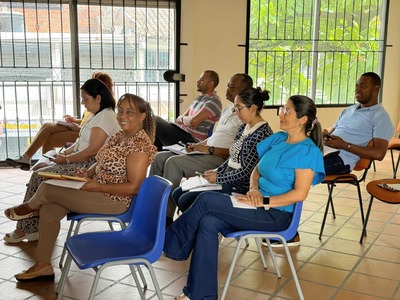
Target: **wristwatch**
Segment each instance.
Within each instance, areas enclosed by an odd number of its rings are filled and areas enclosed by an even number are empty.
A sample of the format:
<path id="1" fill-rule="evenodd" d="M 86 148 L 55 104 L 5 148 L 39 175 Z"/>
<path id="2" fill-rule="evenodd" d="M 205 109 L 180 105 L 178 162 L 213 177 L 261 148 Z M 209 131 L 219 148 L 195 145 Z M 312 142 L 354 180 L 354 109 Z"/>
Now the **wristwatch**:
<path id="1" fill-rule="evenodd" d="M 213 155 L 213 154 L 215 150 L 216 149 L 212 146 L 211 145 L 208 149 L 209 154 Z"/>
<path id="2" fill-rule="evenodd" d="M 270 204 L 269 206 L 270 202 L 270 197 L 268 196 L 264 196 L 263 198 L 263 202 L 264 210 L 269 210 L 270 208 Z"/>

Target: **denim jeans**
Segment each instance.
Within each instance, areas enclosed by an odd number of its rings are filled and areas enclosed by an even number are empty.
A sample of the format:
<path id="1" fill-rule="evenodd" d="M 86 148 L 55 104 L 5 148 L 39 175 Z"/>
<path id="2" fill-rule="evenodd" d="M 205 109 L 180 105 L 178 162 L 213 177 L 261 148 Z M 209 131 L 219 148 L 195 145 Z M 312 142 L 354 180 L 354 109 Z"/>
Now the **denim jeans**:
<path id="1" fill-rule="evenodd" d="M 203 192 L 197 198 L 193 205 L 174 222 L 169 228 L 166 233 L 166 238 L 164 248 L 164 252 L 167 257 L 176 260 L 187 260 L 192 252 L 189 273 L 186 286 L 182 291 L 192 300 L 208 299 L 216 300 L 218 291 L 217 271 L 218 263 L 218 234 L 222 229 L 237 230 L 257 230 L 278 231 L 287 228 L 291 220 L 292 214 L 275 209 L 271 209 L 267 211 L 262 208 L 252 209 L 246 209 L 234 208 L 231 203 L 230 196 L 216 192 Z"/>

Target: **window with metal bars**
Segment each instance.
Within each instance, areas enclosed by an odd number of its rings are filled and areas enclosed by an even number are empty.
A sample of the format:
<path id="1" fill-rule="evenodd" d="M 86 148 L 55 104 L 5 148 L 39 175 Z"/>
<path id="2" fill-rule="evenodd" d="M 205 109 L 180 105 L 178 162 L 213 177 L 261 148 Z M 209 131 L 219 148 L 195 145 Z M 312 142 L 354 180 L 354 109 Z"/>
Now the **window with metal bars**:
<path id="1" fill-rule="evenodd" d="M 348 0 L 344 1 L 326 0 L 249 0 L 249 29 L 248 72 L 257 85 L 271 92 L 271 99 L 267 104 L 273 106 L 280 105 L 285 102 L 290 95 L 301 94 L 309 96 L 320 106 L 346 106 L 354 103 L 354 89 L 356 81 L 362 73 L 372 71 L 383 75 L 383 64 L 385 49 L 385 31 L 387 19 L 387 0 Z"/>
<path id="2" fill-rule="evenodd" d="M 177 0 L 125 1 L 123 0 L 19 0 L 0 1 L 0 106 L 0 161 L 22 154 L 44 122 L 59 120 L 66 114 L 81 116 L 82 110 L 80 103 L 80 87 L 84 81 L 90 78 L 93 72 L 101 70 L 110 74 L 114 82 L 114 90 L 116 98 L 127 92 L 137 94 L 150 102 L 155 114 L 168 118 L 168 113 L 175 110 L 175 84 L 165 82 L 162 75 L 167 69 L 176 69 L 176 46 L 178 42 L 176 38 Z"/>

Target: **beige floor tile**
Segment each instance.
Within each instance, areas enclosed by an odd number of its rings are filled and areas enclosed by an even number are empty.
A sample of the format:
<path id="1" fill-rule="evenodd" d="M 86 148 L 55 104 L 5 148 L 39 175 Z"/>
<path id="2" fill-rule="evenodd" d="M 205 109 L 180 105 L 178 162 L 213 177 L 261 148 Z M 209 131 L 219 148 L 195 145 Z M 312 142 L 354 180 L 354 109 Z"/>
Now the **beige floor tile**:
<path id="1" fill-rule="evenodd" d="M 302 245 L 290 249 L 304 295 L 306 300 L 389 299 L 400 300 L 400 205 L 391 205 L 375 200 L 368 225 L 368 235 L 360 245 L 361 220 L 355 186 L 340 184 L 334 190 L 334 202 L 337 216 L 335 220 L 329 211 L 322 241 L 318 238 L 328 194 L 325 184 L 312 187 L 308 198 L 304 203 L 303 212 L 299 229 Z M 241 250 L 226 300 L 249 299 L 259 300 L 263 299 L 284 300 L 298 299 L 297 291 L 283 249 L 275 248 L 278 266 L 283 276 L 279 280 L 267 249 L 262 247 L 269 267 L 264 270 L 254 242 L 250 240 L 250 245 Z M 60 270 L 56 268 L 70 223 L 63 219 L 61 226 L 61 231 L 55 247 L 53 263 L 55 267 L 56 279 L 55 283 L 37 283 L 25 284 L 17 283 L 13 275 L 31 266 L 36 243 L 23 243 L 16 245 L 9 245 L 0 241 L 0 283 L 1 295 L 7 295 L 7 299 L 56 300 L 55 289 L 60 277 Z M 170 300 L 181 294 L 186 282 L 190 261 L 176 262 L 162 256 L 153 266 L 165 300 Z M 100 282 L 96 299 L 139 299 L 139 295 L 127 267 L 115 267 L 105 271 Z M 0 172 L 0 211 L 22 201 L 30 173 L 15 169 L 2 168 Z M 93 270 L 79 270 L 72 264 L 69 278 L 66 286 L 64 299 L 79 300 L 88 297 L 94 274 Z M 225 238 L 220 246 L 219 261 L 218 286 L 221 293 L 231 261 L 236 241 Z M 369 171 L 367 181 L 391 177 L 390 157 L 386 156 L 384 162 L 377 162 L 377 172 Z M 15 228 L 15 222 L 11 222 L 0 213 L 0 235 L 10 232 Z M 82 232 L 108 229 L 107 223 L 87 222 L 82 227 Z M 147 272 L 144 271 L 149 287 L 145 294 L 147 298 L 156 299 L 153 285 Z M 361 183 L 364 211 L 368 208 L 369 196 L 365 189 L 365 183 Z"/>
<path id="2" fill-rule="evenodd" d="M 384 279 L 370 275 L 357 273 L 353 273 L 344 285 L 344 289 L 375 296 L 387 298 L 392 297 L 395 293 L 397 289 L 398 285 L 398 281 L 394 280 Z"/>

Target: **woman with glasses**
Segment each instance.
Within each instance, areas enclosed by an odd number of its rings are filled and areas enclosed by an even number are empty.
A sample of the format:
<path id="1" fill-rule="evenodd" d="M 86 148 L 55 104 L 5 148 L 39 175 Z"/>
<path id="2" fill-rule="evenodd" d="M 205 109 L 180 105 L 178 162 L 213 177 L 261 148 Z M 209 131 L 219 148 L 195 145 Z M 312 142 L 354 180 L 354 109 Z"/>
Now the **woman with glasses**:
<path id="1" fill-rule="evenodd" d="M 256 146 L 259 142 L 272 134 L 272 130 L 267 122 L 263 120 L 260 114 L 265 102 L 269 99 L 269 91 L 263 91 L 259 88 L 248 88 L 240 92 L 235 96 L 233 111 L 243 123 L 239 128 L 233 143 L 229 150 L 230 157 L 215 170 L 206 170 L 202 176 L 210 182 L 222 185 L 222 190 L 218 191 L 229 195 L 233 192 L 237 193 L 244 194 L 248 191 L 250 175 L 255 166 L 259 162 L 259 157 L 256 150 Z M 183 211 L 187 210 L 201 192 L 183 192 L 179 186 L 173 193 L 172 196 L 179 209 Z"/>
<path id="2" fill-rule="evenodd" d="M 324 177 L 324 169 L 322 153 L 322 136 L 321 127 L 316 116 L 316 107 L 313 101 L 305 96 L 291 96 L 280 113 L 280 127 L 283 131 L 274 134 L 257 144 L 257 150 L 260 160 L 250 176 L 250 188 L 246 195 L 237 198 L 241 205 L 247 204 L 247 208 L 235 207 L 229 195 L 213 192 L 205 192 L 199 195 L 193 205 L 176 220 L 167 230 L 164 248 L 165 256 L 175 260 L 187 260 L 191 254 L 190 267 L 186 285 L 183 290 L 183 294 L 175 299 L 180 300 L 198 300 L 202 299 L 216 300 L 218 296 L 218 233 L 226 228 L 230 231 L 245 230 L 280 231 L 288 227 L 291 221 L 294 203 L 305 200 L 312 185 L 320 183 Z"/>
<path id="3" fill-rule="evenodd" d="M 81 93 L 82 103 L 90 114 L 85 124 L 80 130 L 79 135 L 74 144 L 67 149 L 60 153 L 52 160 L 55 164 L 39 169 L 32 173 L 31 177 L 27 186 L 27 190 L 23 201 L 26 202 L 33 196 L 44 179 L 38 175 L 38 171 L 47 172 L 53 172 L 65 175 L 71 175 L 75 172 L 76 168 L 89 167 L 95 163 L 95 156 L 99 150 L 107 141 L 111 136 L 120 130 L 116 117 L 115 110 L 116 103 L 111 89 L 102 79 L 88 79 L 81 87 Z M 38 222 L 38 217 L 24 219 L 17 223 L 17 228 L 4 236 L 4 240 L 9 243 L 19 243 L 24 240 L 31 241 L 35 241 L 39 239 Z M 106 82 L 112 82 L 112 80 L 106 80 Z"/>
<path id="4" fill-rule="evenodd" d="M 142 181 L 146 178 L 147 170 L 153 160 L 156 153 L 156 148 L 153 144 L 155 135 L 155 122 L 152 110 L 148 102 L 137 96 L 130 94 L 125 94 L 118 101 L 118 112 L 117 117 L 121 130 L 111 137 L 108 143 L 99 150 L 96 156 L 96 163 L 87 170 L 83 168 L 77 170 L 75 174 L 88 180 L 80 189 L 75 189 L 42 183 L 33 197 L 22 205 L 5 210 L 5 215 L 12 220 L 24 219 L 34 214 L 40 216 L 39 221 L 40 236 L 34 256 L 36 261 L 32 267 L 14 276 L 18 281 L 25 282 L 44 280 L 54 280 L 54 273 L 51 263 L 52 253 L 60 228 L 60 221 L 70 212 L 89 214 L 122 214 L 129 208 L 132 196 L 138 193 Z"/>

